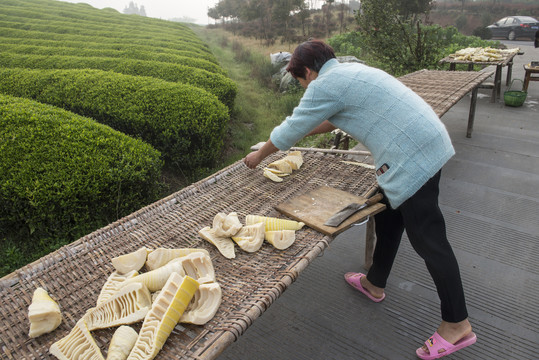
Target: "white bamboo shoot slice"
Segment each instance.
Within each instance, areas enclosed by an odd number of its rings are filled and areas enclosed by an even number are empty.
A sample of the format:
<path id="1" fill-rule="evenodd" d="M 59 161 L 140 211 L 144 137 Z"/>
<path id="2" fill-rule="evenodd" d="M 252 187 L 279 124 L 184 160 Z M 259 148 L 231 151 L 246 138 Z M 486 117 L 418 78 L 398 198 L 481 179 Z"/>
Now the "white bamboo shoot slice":
<path id="1" fill-rule="evenodd" d="M 34 291 L 31 303 L 28 310 L 28 316 L 30 323 L 29 337 L 34 338 L 46 333 L 52 332 L 54 330 L 59 326 L 62 320 L 62 317 L 59 306 L 49 295 L 45 289 L 38 287 Z"/>
<path id="2" fill-rule="evenodd" d="M 238 218 L 237 212 L 232 212 L 227 215 L 223 213 L 219 213 L 215 216 L 213 221 L 212 228 L 215 234 L 220 237 L 229 237 L 235 235 L 242 227 L 242 225 Z"/>
<path id="3" fill-rule="evenodd" d="M 150 293 L 145 285 L 141 283 L 134 283 L 123 286 L 117 293 L 107 300 L 93 308 L 89 309 L 83 317 L 89 330 L 101 329 L 106 328 L 135 323 L 144 319 L 151 307 L 151 297 Z"/>
<path id="4" fill-rule="evenodd" d="M 277 231 L 269 231 L 265 232 L 265 239 L 276 248 L 280 250 L 283 250 L 291 246 L 295 241 L 295 230 L 279 230 Z"/>
<path id="5" fill-rule="evenodd" d="M 288 174 L 292 173 L 292 169 L 293 170 L 291 166 L 288 162 L 283 159 L 281 159 L 276 161 L 275 161 L 267 165 L 267 167 L 274 168 L 279 170 L 285 173 L 289 173 Z"/>
<path id="6" fill-rule="evenodd" d="M 185 275 L 182 264 L 181 258 L 178 258 L 157 269 L 141 274 L 125 281 L 124 285 L 138 282 L 146 285 L 150 292 L 154 292 L 160 290 L 164 285 L 170 276 L 173 272 L 177 272 L 183 276 Z"/>
<path id="7" fill-rule="evenodd" d="M 264 222 L 260 222 L 252 225 L 246 225 L 234 236 L 232 238 L 238 245 L 242 250 L 249 252 L 255 252 L 259 250 L 263 243 L 264 239 L 265 226 Z"/>
<path id="8" fill-rule="evenodd" d="M 186 275 L 196 280 L 201 284 L 215 281 L 215 273 L 213 265 L 211 259 L 209 255 L 199 252 L 185 256 L 181 258 L 183 268 Z"/>
<path id="9" fill-rule="evenodd" d="M 170 277 L 152 306 L 152 308 L 145 318 L 136 342 L 128 358 L 130 360 L 150 360 L 154 358 L 161 349 L 192 299 L 199 286 L 198 282 L 188 276 L 183 277 L 177 273 L 173 273 Z"/>
<path id="10" fill-rule="evenodd" d="M 61 360 L 77 360 L 81 359 L 88 360 L 105 360 L 99 348 L 83 320 L 81 318 L 67 336 L 52 344 L 49 350 L 51 354 Z"/>
<path id="11" fill-rule="evenodd" d="M 231 238 L 225 237 L 221 237 L 217 236 L 211 227 L 206 227 L 199 230 L 199 235 L 204 239 L 212 244 L 218 249 L 221 254 L 227 258 L 235 258 L 234 243 Z"/>
<path id="12" fill-rule="evenodd" d="M 302 222 L 300 222 L 272 217 L 268 217 L 253 215 L 246 215 L 246 225 L 250 225 L 255 224 L 261 222 L 265 222 L 265 231 L 288 230 L 300 230 L 305 224 Z"/>
<path id="13" fill-rule="evenodd" d="M 134 345 L 138 337 L 138 333 L 132 328 L 124 325 L 119 327 L 114 333 L 109 346 L 106 360 L 126 360 Z"/>
<path id="14" fill-rule="evenodd" d="M 222 299 L 222 291 L 220 285 L 217 283 L 209 283 L 207 284 L 201 284 L 195 294 L 189 306 L 180 319 L 180 323 L 189 323 L 197 325 L 203 325 L 212 319 L 218 310 Z"/>
<path id="15" fill-rule="evenodd" d="M 147 257 L 148 251 L 147 247 L 142 247 L 136 251 L 123 255 L 110 259 L 116 270 L 121 274 L 125 274 L 130 272 L 134 270 L 139 271 L 143 267 Z"/>
<path id="16" fill-rule="evenodd" d="M 292 169 L 295 170 L 299 170 L 301 167 L 303 163 L 303 159 L 302 155 L 300 151 L 291 151 L 284 159 L 284 160 L 291 164 Z"/>
<path id="17" fill-rule="evenodd" d="M 201 252 L 209 256 L 209 252 L 205 249 L 199 248 L 184 248 L 172 249 L 158 248 L 149 253 L 147 257 L 146 266 L 149 270 L 154 270 L 160 267 L 165 265 L 169 262 L 177 258 L 183 257 L 195 252 Z"/>
<path id="18" fill-rule="evenodd" d="M 121 274 L 116 271 L 111 274 L 103 286 L 97 300 L 97 305 L 105 301 L 115 294 L 122 286 L 126 280 L 136 276 L 139 274 L 137 270 L 133 270 L 125 274 Z"/>
<path id="19" fill-rule="evenodd" d="M 274 173 L 268 170 L 264 170 L 263 173 L 264 177 L 265 177 L 275 182 L 282 182 L 283 180 L 281 177 Z"/>

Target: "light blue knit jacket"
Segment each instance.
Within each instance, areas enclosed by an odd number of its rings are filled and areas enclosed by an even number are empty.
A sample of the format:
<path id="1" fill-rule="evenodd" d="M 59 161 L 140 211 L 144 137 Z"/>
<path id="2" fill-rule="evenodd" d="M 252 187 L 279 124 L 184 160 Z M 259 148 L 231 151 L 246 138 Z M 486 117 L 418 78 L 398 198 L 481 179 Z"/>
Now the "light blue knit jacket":
<path id="1" fill-rule="evenodd" d="M 376 170 L 386 163 L 389 169 L 377 177 L 378 183 L 385 193 L 392 207 L 396 208 L 413 195 L 424 184 L 441 169 L 444 164 L 455 154 L 450 138 L 445 127 L 433 110 L 424 100 L 394 77 L 378 69 L 355 63 L 341 64 L 334 58 L 325 63 L 316 79 L 310 83 L 298 106 L 289 117 L 273 130 L 270 137 L 274 145 L 281 150 L 287 150 L 326 119 L 365 145 L 373 155 Z"/>

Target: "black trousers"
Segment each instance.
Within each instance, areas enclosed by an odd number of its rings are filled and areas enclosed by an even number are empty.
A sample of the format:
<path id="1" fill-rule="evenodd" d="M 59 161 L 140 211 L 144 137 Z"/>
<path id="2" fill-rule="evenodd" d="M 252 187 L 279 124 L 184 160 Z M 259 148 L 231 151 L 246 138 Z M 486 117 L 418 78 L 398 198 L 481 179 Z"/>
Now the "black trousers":
<path id="1" fill-rule="evenodd" d="M 377 239 L 373 259 L 373 263 L 367 275 L 367 279 L 375 286 L 385 288 L 404 230 L 407 234 L 413 248 L 425 262 L 436 286 L 441 303 L 442 320 L 449 322 L 458 322 L 464 320 L 468 317 L 463 289 L 458 264 L 451 246 L 447 240 L 445 222 L 438 204 L 440 172 L 438 172 L 415 194 L 396 209 L 391 209 L 386 199 L 381 200 L 387 204 L 387 209 L 375 216 L 375 231 Z"/>

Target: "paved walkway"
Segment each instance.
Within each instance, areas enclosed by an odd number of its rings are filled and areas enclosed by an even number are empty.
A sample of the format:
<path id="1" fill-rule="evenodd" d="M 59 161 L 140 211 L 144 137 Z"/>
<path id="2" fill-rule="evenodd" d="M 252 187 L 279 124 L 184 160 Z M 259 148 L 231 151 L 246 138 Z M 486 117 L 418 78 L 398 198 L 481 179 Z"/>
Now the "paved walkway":
<path id="1" fill-rule="evenodd" d="M 539 352 L 539 84 L 531 82 L 527 99 L 521 108 L 506 107 L 502 100 L 490 104 L 489 91 L 480 90 L 472 139 L 465 138 L 470 97 L 465 97 L 441 118 L 449 130 L 457 153 L 444 168 L 442 173 L 440 203 L 446 219 L 449 237 L 459 261 L 472 325 L 478 337 L 478 344 L 445 358 L 455 359 L 537 359 Z M 362 270 L 364 245 L 364 227 L 358 226 L 340 235 L 319 259 L 315 260 L 283 295 L 242 337 L 222 354 L 220 359 L 292 359 L 296 360 L 339 359 L 416 359 L 415 350 L 435 329 L 439 321 L 439 302 L 432 282 L 424 265 L 407 241 L 403 240 L 386 292 L 386 300 L 379 304 L 373 303 L 348 286 L 343 279 L 344 272 Z M 524 79 L 523 64 L 539 58 L 539 49 L 534 49 L 530 42 L 518 42 L 525 54 L 514 59 L 513 78 Z"/>

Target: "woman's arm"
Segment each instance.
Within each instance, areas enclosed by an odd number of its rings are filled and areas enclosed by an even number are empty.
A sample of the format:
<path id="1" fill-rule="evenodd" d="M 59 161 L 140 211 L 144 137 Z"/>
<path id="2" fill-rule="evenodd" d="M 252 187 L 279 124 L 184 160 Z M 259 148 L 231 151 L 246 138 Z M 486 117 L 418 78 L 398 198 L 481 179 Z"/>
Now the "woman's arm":
<path id="1" fill-rule="evenodd" d="M 323 122 L 305 136 L 310 136 L 318 134 L 327 133 L 332 131 L 336 129 L 336 127 L 327 120 L 326 120 Z"/>
<path id="2" fill-rule="evenodd" d="M 279 150 L 272 142 L 269 138 L 264 145 L 260 149 L 249 154 L 243 160 L 247 167 L 253 169 L 264 159 L 271 154 Z M 327 120 L 326 120 L 310 132 L 307 136 L 318 134 L 327 133 L 332 131 L 337 128 Z"/>

